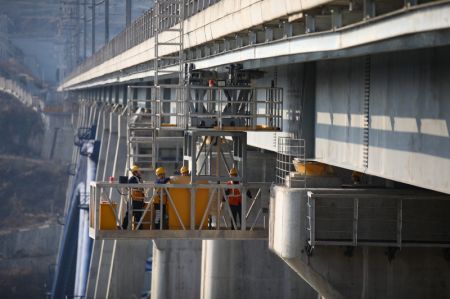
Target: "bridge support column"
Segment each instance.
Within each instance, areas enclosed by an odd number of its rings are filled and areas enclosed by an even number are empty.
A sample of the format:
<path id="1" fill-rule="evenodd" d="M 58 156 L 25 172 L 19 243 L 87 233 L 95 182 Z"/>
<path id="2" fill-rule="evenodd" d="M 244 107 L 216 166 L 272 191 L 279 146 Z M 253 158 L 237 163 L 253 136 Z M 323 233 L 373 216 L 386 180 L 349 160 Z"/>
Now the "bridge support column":
<path id="1" fill-rule="evenodd" d="M 328 280 L 310 266 L 308 262 L 308 257 L 304 252 L 304 248 L 306 244 L 305 230 L 307 217 L 305 200 L 306 196 L 306 190 L 302 188 L 287 188 L 278 186 L 273 188 L 270 201 L 269 240 L 269 248 L 291 267 L 294 271 L 322 296 L 328 299 L 335 298 L 345 298 Z M 331 177 L 323 179 L 311 177 L 307 178 L 308 186 L 313 187 L 319 185 L 337 186 L 340 183 L 339 179 Z"/>
<path id="2" fill-rule="evenodd" d="M 139 299 L 144 282 L 145 263 L 149 251 L 150 241 L 144 240 L 137 241 L 121 240 L 114 240 L 112 247 L 111 266 L 109 272 L 107 292 L 106 298 L 129 298 L 135 296 Z M 117 177 L 128 173 L 127 168 L 127 120 L 125 116 L 118 115 L 118 139 L 116 147 L 112 176 Z M 126 208 L 121 206 L 119 209 L 125 212 Z M 113 198 L 118 195 L 114 193 L 110 195 Z M 123 213 L 119 213 L 121 216 Z"/>
<path id="3" fill-rule="evenodd" d="M 180 298 L 195 299 L 200 297 L 201 252 L 202 248 L 201 241 L 195 240 L 159 240 L 153 242 L 153 253 L 151 299 Z"/>
<path id="4" fill-rule="evenodd" d="M 109 106 L 103 106 L 100 110 L 97 125 L 97 131 L 96 136 L 100 143 L 100 149 L 97 166 L 96 177 L 95 181 L 101 181 L 104 179 L 103 177 L 106 160 L 106 151 L 109 138 L 110 126 L 109 118 L 110 116 Z M 98 240 L 94 240 L 93 245 L 90 265 L 86 290 L 86 298 L 94 298 L 95 288 L 97 276 L 99 269 L 99 261 L 101 253 L 102 241 Z"/>
<path id="5" fill-rule="evenodd" d="M 103 240 L 94 242 L 93 253 L 91 259 L 90 273 L 89 273 L 87 293 L 87 298 L 106 298 L 109 274 L 111 263 L 111 259 L 113 248 L 113 241 L 109 240 Z M 103 139 L 101 142 L 100 156 L 99 161 L 100 168 L 103 168 L 103 173 L 99 172 L 98 175 L 103 180 L 112 173 L 115 161 L 116 152 L 115 151 L 117 145 L 118 135 L 118 119 L 116 113 L 106 110 L 104 116 L 104 126 Z M 90 285 L 95 280 L 95 286 Z M 101 162 L 104 158 L 104 162 Z"/>
<path id="6" fill-rule="evenodd" d="M 241 241 L 219 240 L 204 240 L 202 246 L 202 263 L 201 294 L 200 298 L 205 299 L 240 298 L 317 298 L 317 294 L 291 270 L 287 267 L 272 253 L 267 249 L 267 241 L 263 240 L 249 240 Z"/>

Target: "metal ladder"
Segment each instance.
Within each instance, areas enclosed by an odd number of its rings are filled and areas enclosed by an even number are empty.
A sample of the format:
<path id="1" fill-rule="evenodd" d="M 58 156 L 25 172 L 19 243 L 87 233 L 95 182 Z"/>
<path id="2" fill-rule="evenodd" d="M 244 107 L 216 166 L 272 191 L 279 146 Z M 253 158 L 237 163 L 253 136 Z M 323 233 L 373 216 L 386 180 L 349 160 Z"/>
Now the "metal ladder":
<path id="1" fill-rule="evenodd" d="M 146 100 L 138 100 L 135 92 L 144 87 L 135 87 L 129 86 L 127 92 L 128 98 L 127 137 L 127 142 L 128 146 L 127 150 L 128 168 L 135 164 L 140 166 L 142 172 L 145 174 L 152 171 L 155 167 L 157 158 L 156 152 L 156 132 L 154 124 L 154 115 L 152 102 L 146 94 Z M 144 90 L 151 90 L 149 87 Z"/>
<path id="2" fill-rule="evenodd" d="M 184 20 L 185 0 L 155 0 L 155 24 L 154 69 L 154 75 L 155 97 L 157 102 L 156 127 L 160 129 L 166 126 L 173 129 L 173 125 L 180 129 L 184 129 L 186 116 L 183 102 L 184 98 L 184 44 L 183 40 L 184 34 Z M 175 103 L 169 103 L 164 100 L 164 90 L 176 91 L 175 99 Z M 174 77 L 178 79 L 177 84 L 160 84 L 160 77 L 164 75 L 169 75 L 173 79 Z M 167 40 L 167 37 L 162 41 L 162 34 L 172 32 L 176 35 Z M 175 112 L 165 110 L 173 108 L 175 104 Z M 169 122 L 175 117 L 175 124 Z"/>
<path id="3" fill-rule="evenodd" d="M 160 76 L 165 75 L 176 74 L 178 79 L 177 84 L 169 85 L 163 87 L 177 90 L 177 101 L 181 101 L 184 82 L 183 65 L 184 61 L 183 52 L 183 38 L 184 0 L 156 0 L 154 8 L 154 22 L 155 26 L 154 39 L 154 83 L 153 87 L 134 87 L 130 86 L 128 90 L 128 122 L 127 139 L 128 147 L 127 154 L 129 167 L 134 164 L 138 164 L 144 174 L 151 172 L 158 166 L 158 140 L 159 134 L 158 130 L 164 127 L 165 117 L 172 115 L 165 112 L 164 92 L 160 85 Z M 138 100 L 138 94 L 140 88 L 146 89 L 145 100 Z M 173 32 L 174 36 L 168 40 L 162 40 L 162 34 Z M 176 102 L 177 110 L 176 115 L 182 115 L 181 111 Z"/>

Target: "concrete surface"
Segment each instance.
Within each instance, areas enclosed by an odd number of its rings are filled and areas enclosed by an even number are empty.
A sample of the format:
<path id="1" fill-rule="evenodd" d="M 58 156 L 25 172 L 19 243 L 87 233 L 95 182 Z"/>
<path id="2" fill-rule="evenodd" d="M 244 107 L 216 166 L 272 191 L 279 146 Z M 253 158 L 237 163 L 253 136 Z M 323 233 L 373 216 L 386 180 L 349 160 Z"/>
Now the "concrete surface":
<path id="1" fill-rule="evenodd" d="M 170 298 L 199 298 L 200 294 L 201 261 L 202 249 L 201 241 L 195 240 L 155 240 L 153 243 L 153 262 L 151 292 L 151 298 L 157 299 Z"/>
<path id="2" fill-rule="evenodd" d="M 450 93 L 450 88 L 447 83 L 450 79 L 450 60 L 448 55 L 449 47 L 436 48 L 396 53 L 375 55 L 371 57 L 369 73 L 365 75 L 365 58 L 361 57 L 350 59 L 323 61 L 317 62 L 316 109 L 316 124 L 315 157 L 322 162 L 346 168 L 354 169 L 374 175 L 450 194 L 450 138 L 449 134 L 450 114 L 450 106 L 446 96 Z M 369 111 L 368 144 L 364 145 L 364 80 L 369 74 Z M 364 165 L 364 146 L 368 146 L 368 165 Z"/>

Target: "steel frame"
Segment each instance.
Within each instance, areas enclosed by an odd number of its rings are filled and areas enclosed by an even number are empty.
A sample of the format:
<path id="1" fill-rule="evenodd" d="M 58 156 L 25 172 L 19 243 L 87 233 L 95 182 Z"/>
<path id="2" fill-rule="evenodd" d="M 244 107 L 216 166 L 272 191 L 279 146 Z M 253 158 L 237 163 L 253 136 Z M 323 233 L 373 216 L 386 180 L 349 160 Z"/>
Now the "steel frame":
<path id="1" fill-rule="evenodd" d="M 239 189 L 243 198 L 243 203 L 248 201 L 250 204 L 247 210 L 247 205 L 242 204 L 242 217 L 240 229 L 237 225 L 237 219 L 233 218 L 228 201 L 228 196 L 225 191 L 231 187 L 226 184 L 157 184 L 149 183 L 139 184 L 139 188 L 145 189 L 145 200 L 148 208 L 141 210 L 143 214 L 135 226 L 129 225 L 127 230 L 123 230 L 120 225 L 124 216 L 122 210 L 118 211 L 113 207 L 125 206 L 130 203 L 130 189 L 136 188 L 136 184 L 125 184 L 101 182 L 91 182 L 90 210 L 90 237 L 96 239 L 164 238 L 171 239 L 261 239 L 267 238 L 267 230 L 265 217 L 261 220 L 261 215 L 265 214 L 268 208 L 270 186 L 265 183 L 250 183 L 243 185 L 234 185 L 232 189 Z M 160 226 L 144 230 L 139 230 L 140 226 L 145 223 L 144 219 L 155 199 L 157 194 L 160 199 L 167 195 L 167 203 L 173 208 L 178 221 L 182 228 L 181 230 L 163 229 L 163 221 L 160 221 Z M 185 226 L 169 190 L 178 188 L 188 188 L 191 192 L 190 226 Z M 117 226 L 121 228 L 115 230 L 100 230 L 100 202 L 107 202 L 112 208 Z M 200 225 L 196 227 L 195 222 L 195 193 L 196 189 L 209 189 L 209 195 L 207 207 L 203 213 Z M 219 212 L 215 228 L 207 228 L 206 223 L 208 217 L 211 213 L 215 203 Z M 248 189 L 257 190 L 256 194 L 252 199 L 246 197 Z M 116 189 L 121 196 L 115 199 L 110 192 Z M 132 219 L 133 209 L 129 204 L 128 213 L 128 219 Z M 164 200 L 160 200 L 162 216 L 165 207 Z M 221 201 L 215 201 L 215 194 L 220 194 Z"/>
<path id="2" fill-rule="evenodd" d="M 322 190 L 318 191 L 307 191 L 307 225 L 306 229 L 307 235 L 307 242 L 312 247 L 320 245 L 337 246 L 364 246 L 403 247 L 450 247 L 450 233 L 446 232 L 449 236 L 448 240 L 433 241 L 413 240 L 405 240 L 403 233 L 405 223 L 403 206 L 405 201 L 422 201 L 437 200 L 450 201 L 450 196 L 444 194 L 417 192 L 410 192 L 403 190 L 369 189 L 365 190 L 357 189 L 353 190 L 343 189 L 336 189 L 327 191 Z M 375 239 L 371 240 L 365 239 L 361 239 L 359 235 L 359 225 L 362 220 L 360 216 L 360 202 L 363 200 L 374 200 L 379 199 L 393 201 L 394 207 L 378 207 L 378 209 L 395 209 L 395 219 L 385 219 L 389 222 L 395 222 L 395 230 L 392 241 Z M 342 201 L 348 200 L 352 202 L 351 208 L 353 217 L 351 220 L 351 231 L 341 231 L 346 233 L 351 237 L 339 240 L 339 238 L 325 239 L 317 239 L 318 228 L 317 227 L 318 218 L 317 205 L 324 199 L 336 199 Z"/>

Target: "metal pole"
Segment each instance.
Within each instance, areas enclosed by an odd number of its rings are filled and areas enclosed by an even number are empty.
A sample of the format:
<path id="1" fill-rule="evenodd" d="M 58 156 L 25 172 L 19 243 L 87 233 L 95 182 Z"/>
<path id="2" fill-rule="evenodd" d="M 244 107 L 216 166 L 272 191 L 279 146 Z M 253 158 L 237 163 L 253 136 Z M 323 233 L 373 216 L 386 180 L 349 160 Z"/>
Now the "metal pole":
<path id="1" fill-rule="evenodd" d="M 86 59 L 87 55 L 87 0 L 84 0 L 83 15 L 84 20 L 83 33 L 83 58 Z"/>
<path id="2" fill-rule="evenodd" d="M 108 42 L 109 40 L 109 0 L 105 0 L 105 46 Z"/>
<path id="3" fill-rule="evenodd" d="M 77 65 L 79 61 L 80 55 L 81 38 L 80 34 L 81 30 L 80 25 L 80 18 L 81 10 L 80 8 L 81 4 L 81 0 L 77 0 L 76 20 L 76 37 L 75 56 L 75 64 Z"/>
<path id="4" fill-rule="evenodd" d="M 92 49 L 92 55 L 94 55 L 95 51 L 95 0 L 92 0 L 92 35 L 91 33 L 92 39 L 92 45 L 91 43 Z"/>
<path id="5" fill-rule="evenodd" d="M 131 0 L 126 0 L 126 26 L 130 25 L 131 23 L 131 17 L 132 5 Z"/>

